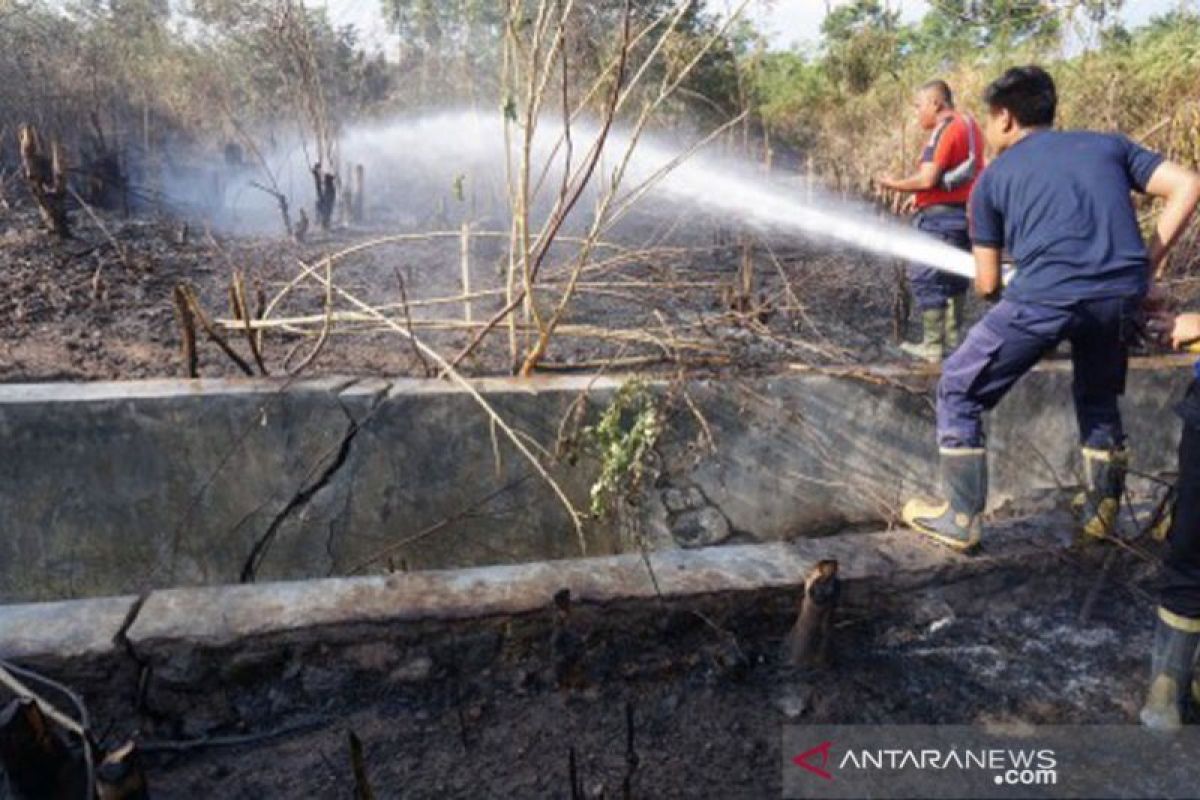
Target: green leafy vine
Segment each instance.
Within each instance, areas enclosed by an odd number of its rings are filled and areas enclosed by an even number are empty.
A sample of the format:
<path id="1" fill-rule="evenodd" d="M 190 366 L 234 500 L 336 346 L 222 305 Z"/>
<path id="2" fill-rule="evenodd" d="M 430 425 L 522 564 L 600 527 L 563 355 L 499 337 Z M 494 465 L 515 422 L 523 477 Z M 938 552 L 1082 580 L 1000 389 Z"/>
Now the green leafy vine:
<path id="1" fill-rule="evenodd" d="M 622 385 L 595 424 L 584 428 L 581 439 L 585 446 L 598 457 L 601 465 L 600 473 L 590 489 L 590 511 L 596 517 L 606 517 L 619 497 L 639 490 L 648 460 L 663 429 L 663 416 L 659 400 L 642 379 L 633 379 Z"/>

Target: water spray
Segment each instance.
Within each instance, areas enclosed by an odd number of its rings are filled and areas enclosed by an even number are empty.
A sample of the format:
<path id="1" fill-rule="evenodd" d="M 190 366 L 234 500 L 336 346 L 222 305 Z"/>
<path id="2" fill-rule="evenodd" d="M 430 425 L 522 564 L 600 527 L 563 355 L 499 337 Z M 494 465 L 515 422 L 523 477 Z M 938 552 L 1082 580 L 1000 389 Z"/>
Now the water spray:
<path id="1" fill-rule="evenodd" d="M 973 256 L 893 220 L 877 218 L 873 209 L 832 198 L 769 178 L 752 166 L 702 150 L 679 163 L 680 147 L 644 135 L 637 143 L 622 187 L 628 191 L 645 182 L 653 185 L 647 199 L 668 198 L 674 203 L 689 204 L 761 230 L 802 235 L 811 239 L 837 242 L 863 252 L 923 265 L 968 278 L 975 278 Z M 340 149 L 356 161 L 365 162 L 376 186 L 391 185 L 424 202 L 469 175 L 475 182 L 485 177 L 494 184 L 503 181 L 504 137 L 500 117 L 471 111 L 448 111 L 386 123 L 357 126 L 344 133 Z M 561 140 L 561 123 L 541 120 L 533 147 L 539 164 L 551 163 L 551 174 L 558 168 L 554 145 Z M 299 148 L 291 148 L 275 167 L 281 176 L 303 186 L 309 170 Z M 622 154 L 630 144 L 628 134 L 615 128 L 609 138 L 607 149 Z M 265 203 L 261 214 L 264 224 L 274 224 L 275 210 L 264 197 L 248 196 L 248 200 Z M 579 142 L 595 134 L 591 123 L 575 122 L 571 131 Z M 551 175 L 545 186 L 557 187 L 557 176 Z"/>

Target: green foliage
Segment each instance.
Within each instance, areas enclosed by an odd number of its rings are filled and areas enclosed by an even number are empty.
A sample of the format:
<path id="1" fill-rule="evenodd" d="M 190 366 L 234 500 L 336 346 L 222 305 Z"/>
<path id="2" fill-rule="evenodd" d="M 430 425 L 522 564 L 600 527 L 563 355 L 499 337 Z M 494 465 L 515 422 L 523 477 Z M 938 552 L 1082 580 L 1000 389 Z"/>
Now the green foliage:
<path id="1" fill-rule="evenodd" d="M 917 29 L 913 42 L 915 48 L 932 53 L 960 54 L 972 48 L 1011 47 L 1032 44 L 1042 47 L 1057 45 L 1063 29 L 1061 16 L 1054 4 L 1043 0 L 939 0 L 932 4 Z"/>
<path id="2" fill-rule="evenodd" d="M 590 490 L 591 514 L 600 517 L 607 515 L 617 499 L 639 489 L 643 478 L 646 464 L 662 431 L 662 413 L 658 399 L 643 381 L 634 379 L 623 384 L 595 424 L 584 428 L 581 439 L 584 447 L 599 459 L 601 466 L 600 473 Z"/>
<path id="3" fill-rule="evenodd" d="M 909 169 L 925 134 L 914 126 L 909 105 L 914 89 L 932 78 L 945 78 L 953 87 L 960 107 L 979 116 L 983 87 L 1007 67 L 1022 63 L 1042 63 L 1050 69 L 1059 87 L 1059 125 L 1115 130 L 1134 134 L 1160 127 L 1149 144 L 1193 165 L 1200 155 L 1195 87 L 1200 84 L 1200 16 L 1175 11 L 1133 31 L 1122 28 L 1113 16 L 1122 0 L 1087 0 L 1071 4 L 1046 0 L 937 0 L 916 24 L 902 25 L 883 3 L 865 0 L 839 5 L 824 23 L 822 48 L 814 53 L 769 53 L 752 74 L 754 105 L 773 142 L 811 153 L 824 179 L 842 189 L 866 192 L 873 173 Z M 1068 57 L 1061 55 L 1066 31 L 1092 33 L 1089 48 Z"/>
<path id="4" fill-rule="evenodd" d="M 830 78 L 856 95 L 865 92 L 881 75 L 898 69 L 901 56 L 898 26 L 899 12 L 887 10 L 878 0 L 854 0 L 854 2 L 837 7 L 827 15 L 822 25 L 826 51 L 824 67 Z"/>
<path id="5" fill-rule="evenodd" d="M 830 11 L 822 22 L 821 31 L 827 45 L 833 46 L 874 31 L 895 31 L 899 20 L 899 12 L 888 9 L 878 0 L 853 0 L 853 2 L 838 6 Z"/>
<path id="6" fill-rule="evenodd" d="M 794 52 L 775 52 L 765 55 L 755 77 L 754 97 L 761 119 L 776 134 L 794 146 L 806 148 L 813 146 L 819 129 L 811 114 L 811 109 L 824 107 L 834 90 L 822 65 Z"/>

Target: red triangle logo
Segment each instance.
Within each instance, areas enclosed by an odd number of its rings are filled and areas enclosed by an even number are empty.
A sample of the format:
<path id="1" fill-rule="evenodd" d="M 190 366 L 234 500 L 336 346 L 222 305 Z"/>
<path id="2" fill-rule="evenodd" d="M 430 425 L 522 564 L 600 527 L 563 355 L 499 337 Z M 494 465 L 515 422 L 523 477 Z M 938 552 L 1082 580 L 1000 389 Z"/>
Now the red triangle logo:
<path id="1" fill-rule="evenodd" d="M 832 741 L 826 741 L 796 756 L 792 760 L 794 764 L 813 773 L 826 780 L 833 780 L 833 775 L 824 768 L 829 764 Z M 819 766 L 808 761 L 817 756 L 821 756 Z"/>

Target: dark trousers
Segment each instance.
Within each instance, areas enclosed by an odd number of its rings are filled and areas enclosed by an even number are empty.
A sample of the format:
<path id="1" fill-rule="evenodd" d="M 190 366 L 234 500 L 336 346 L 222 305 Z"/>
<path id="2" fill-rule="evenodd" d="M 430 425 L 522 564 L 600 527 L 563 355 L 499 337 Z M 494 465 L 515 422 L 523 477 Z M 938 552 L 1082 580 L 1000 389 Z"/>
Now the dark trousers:
<path id="1" fill-rule="evenodd" d="M 918 310 L 923 311 L 944 308 L 952 297 L 965 294 L 970 287 L 970 281 L 966 278 L 923 266 L 911 265 L 908 270 L 909 282 Z M 970 251 L 971 247 L 965 211 L 951 212 L 918 212 L 914 222 L 917 229 L 964 251 Z"/>
<path id="2" fill-rule="evenodd" d="M 937 394 L 937 422 L 939 445 L 947 448 L 980 447 L 985 444 L 982 413 L 993 408 L 1020 378 L 1064 339 L 1070 341 L 1073 366 L 1073 396 L 1081 442 L 1087 447 L 1106 449 L 1122 445 L 1125 439 L 1117 400 L 1124 391 L 1128 362 L 1128 346 L 1142 305 L 1140 296 L 1084 301 L 1061 307 L 1002 300 L 972 328 L 961 346 L 944 363 Z"/>
<path id="3" fill-rule="evenodd" d="M 1184 422 L 1178 457 L 1177 499 L 1171 528 L 1168 535 L 1159 580 L 1160 604 L 1172 613 L 1191 618 L 1200 618 L 1200 382 L 1193 381 L 1179 410 Z"/>

